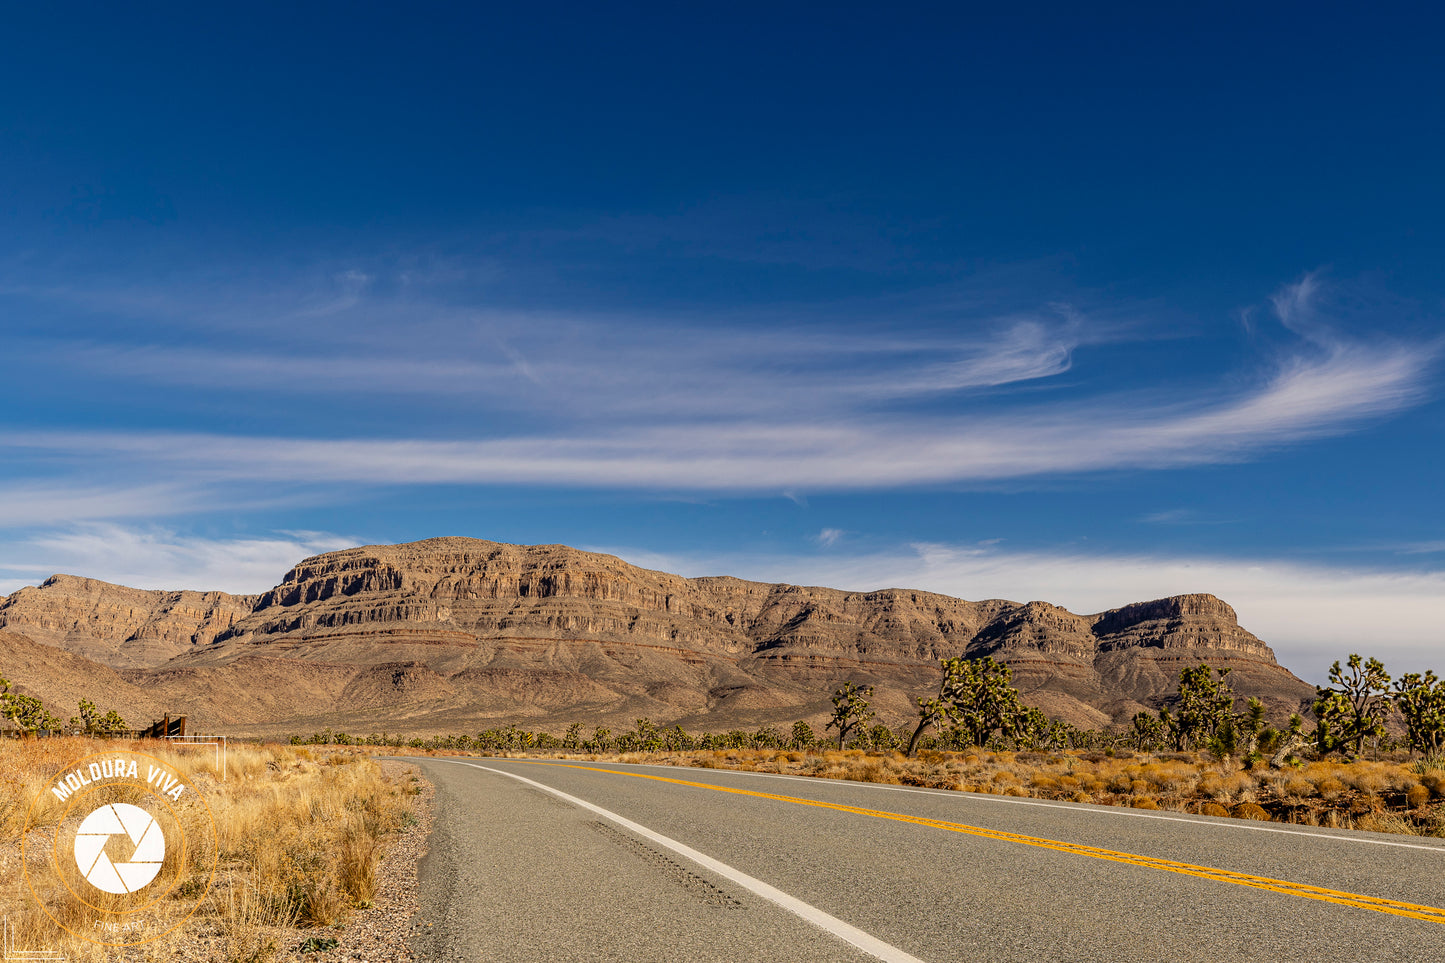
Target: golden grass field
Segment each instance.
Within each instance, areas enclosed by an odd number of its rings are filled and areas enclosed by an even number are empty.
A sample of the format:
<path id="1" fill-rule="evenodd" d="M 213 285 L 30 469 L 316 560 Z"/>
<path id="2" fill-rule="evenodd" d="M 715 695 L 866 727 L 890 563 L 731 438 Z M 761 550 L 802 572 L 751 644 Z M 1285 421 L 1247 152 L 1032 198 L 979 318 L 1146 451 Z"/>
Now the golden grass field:
<path id="1" fill-rule="evenodd" d="M 528 753 L 531 758 L 581 759 L 744 770 L 1078 802 L 1391 833 L 1445 837 L 1445 769 L 1408 761 L 1316 761 L 1278 770 L 1226 767 L 1205 753 L 1118 753 L 1112 756 L 1092 751 L 1044 752 L 1010 751 L 924 752 L 909 760 L 899 753 L 865 752 L 861 750 L 731 750 L 596 754 Z"/>
<path id="2" fill-rule="evenodd" d="M 8 915 L 15 948 L 60 950 L 73 961 L 205 959 L 247 961 L 267 959 L 300 930 L 336 923 L 372 899 L 381 840 L 409 816 L 402 796 L 413 788 L 388 781 L 375 762 L 357 752 L 272 745 L 231 745 L 226 758 L 226 780 L 220 780 L 213 749 L 171 749 L 155 742 L 100 741 L 78 738 L 0 741 L 0 911 Z M 203 796 L 214 819 L 217 848 L 195 847 L 187 854 L 197 865 L 217 865 L 214 881 L 192 917 L 168 936 L 120 953 L 72 935 L 38 909 L 20 870 L 21 842 L 29 812 L 32 846 L 59 817 L 61 803 L 42 791 L 49 776 L 84 756 L 110 751 L 133 751 L 158 757 L 181 773 Z M 36 895 L 72 929 L 84 929 L 87 908 L 59 886 Z M 178 919 L 205 887 L 203 874 L 186 878 L 173 895 Z"/>

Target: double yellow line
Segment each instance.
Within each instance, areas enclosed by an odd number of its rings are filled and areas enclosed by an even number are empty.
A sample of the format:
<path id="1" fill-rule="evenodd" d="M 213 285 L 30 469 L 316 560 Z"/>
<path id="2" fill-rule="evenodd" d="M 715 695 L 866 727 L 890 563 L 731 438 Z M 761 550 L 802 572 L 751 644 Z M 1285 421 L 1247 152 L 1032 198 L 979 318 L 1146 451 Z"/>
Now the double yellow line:
<path id="1" fill-rule="evenodd" d="M 1445 909 L 1362 895 L 1266 877 L 1025 835 L 994 830 L 948 821 L 770 793 L 747 790 L 655 775 L 564 763 L 547 763 L 538 761 L 531 764 L 592 771 L 644 779 L 738 795 L 808 806 L 923 826 L 989 839 L 1046 849 L 1238 885 L 1430 922 L 1445 924 Z"/>

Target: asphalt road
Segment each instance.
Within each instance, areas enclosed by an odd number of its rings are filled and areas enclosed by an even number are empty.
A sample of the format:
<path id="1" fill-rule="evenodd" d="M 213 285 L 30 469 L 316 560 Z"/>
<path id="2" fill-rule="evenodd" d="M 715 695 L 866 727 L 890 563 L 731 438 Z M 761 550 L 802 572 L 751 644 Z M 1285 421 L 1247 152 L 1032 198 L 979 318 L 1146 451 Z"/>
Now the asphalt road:
<path id="1" fill-rule="evenodd" d="M 435 828 L 420 872 L 420 905 L 411 945 L 421 961 L 906 961 L 1292 961 L 1445 963 L 1445 841 L 833 781 L 682 768 L 496 759 L 412 759 L 437 786 Z"/>

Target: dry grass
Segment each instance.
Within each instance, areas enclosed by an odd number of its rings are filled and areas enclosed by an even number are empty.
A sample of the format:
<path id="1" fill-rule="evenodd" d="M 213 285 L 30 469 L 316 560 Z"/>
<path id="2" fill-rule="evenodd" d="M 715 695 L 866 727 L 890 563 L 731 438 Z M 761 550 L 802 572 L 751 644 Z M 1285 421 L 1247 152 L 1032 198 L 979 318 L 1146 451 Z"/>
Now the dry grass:
<path id="1" fill-rule="evenodd" d="M 1300 768 L 1249 770 L 1226 768 L 1207 754 L 1178 753 L 1142 754 L 1123 751 L 1113 755 L 1088 751 L 1050 752 L 924 752 L 909 760 L 900 754 L 826 749 L 794 751 L 726 749 L 671 753 L 579 754 L 530 753 L 535 756 L 658 763 L 717 769 L 735 769 L 1121 806 L 1310 825 L 1445 837 L 1445 773 L 1435 769 L 1423 773 L 1406 763 L 1314 761 Z"/>
<path id="2" fill-rule="evenodd" d="M 190 921 L 166 938 L 124 952 L 123 958 L 140 960 L 199 959 L 257 961 L 271 958 L 294 940 L 291 928 L 329 925 L 344 920 L 352 907 L 369 905 L 374 895 L 381 837 L 400 826 L 405 810 L 402 787 L 389 783 L 370 759 L 360 753 L 264 745 L 233 746 L 228 753 L 226 781 L 219 780 L 213 752 L 170 750 L 155 743 L 102 743 L 76 738 L 29 741 L 0 741 L 0 911 L 9 915 L 20 947 L 62 949 L 74 960 L 116 959 L 116 952 L 70 935 L 37 910 L 20 873 L 20 841 L 32 800 L 39 799 L 29 826 L 33 843 L 60 817 L 61 805 L 49 795 L 38 796 L 49 776 L 79 758 L 103 751 L 136 751 L 159 757 L 180 772 L 204 797 L 216 824 L 216 850 L 192 846 L 186 852 L 195 866 L 218 866 L 211 890 Z M 177 867 L 183 879 L 166 904 L 179 919 L 203 889 L 205 874 L 191 876 L 189 867 Z M 40 894 L 65 923 L 84 928 L 89 910 L 66 893 Z"/>

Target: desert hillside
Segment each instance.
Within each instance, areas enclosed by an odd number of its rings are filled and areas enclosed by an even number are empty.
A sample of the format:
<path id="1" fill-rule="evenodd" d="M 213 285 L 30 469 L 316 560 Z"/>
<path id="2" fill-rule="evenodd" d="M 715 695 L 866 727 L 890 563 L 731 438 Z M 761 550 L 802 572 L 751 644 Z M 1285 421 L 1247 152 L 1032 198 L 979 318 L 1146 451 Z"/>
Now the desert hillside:
<path id="1" fill-rule="evenodd" d="M 1239 625 L 1231 606 L 1209 594 L 1185 595 L 1083 616 L 1044 602 L 977 601 L 900 588 L 861 592 L 715 577 L 689 579 L 562 546 L 519 546 L 453 536 L 400 545 L 355 548 L 305 559 L 262 596 L 144 591 L 64 575 L 16 592 L 0 603 L 0 673 L 69 714 L 88 678 L 141 707 L 189 713 L 201 726 L 234 733 L 282 733 L 326 725 L 358 731 L 427 732 L 518 722 L 534 728 L 584 722 L 626 723 L 637 717 L 710 729 L 822 718 L 830 690 L 847 678 L 875 684 L 880 718 L 894 723 L 912 715 L 911 701 L 935 683 L 939 657 L 991 655 L 1010 664 L 1028 702 L 1087 728 L 1109 725 L 1172 695 L 1180 667 L 1202 661 L 1233 668 L 1237 692 L 1261 696 L 1277 715 L 1295 710 L 1314 690 L 1277 663 L 1270 647 Z M 46 647 L 65 649 L 51 661 L 34 657 Z"/>

